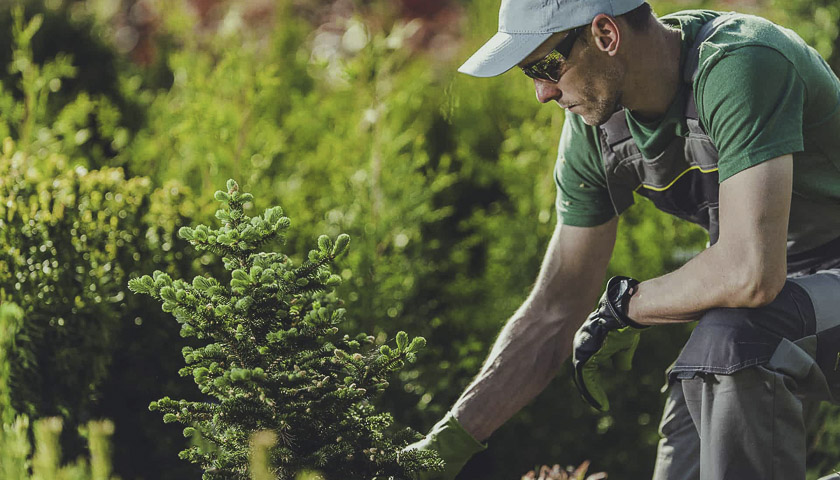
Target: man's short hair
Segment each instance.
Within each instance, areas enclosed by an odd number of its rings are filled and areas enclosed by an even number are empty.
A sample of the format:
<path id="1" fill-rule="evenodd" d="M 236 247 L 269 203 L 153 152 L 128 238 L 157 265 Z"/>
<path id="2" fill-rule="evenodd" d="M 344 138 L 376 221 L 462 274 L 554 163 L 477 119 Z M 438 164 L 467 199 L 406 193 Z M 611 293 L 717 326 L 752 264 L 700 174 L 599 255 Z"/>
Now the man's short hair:
<path id="1" fill-rule="evenodd" d="M 620 16 L 625 19 L 631 28 L 635 31 L 645 31 L 650 24 L 653 17 L 653 11 L 649 3 L 646 2 L 630 11 Z"/>

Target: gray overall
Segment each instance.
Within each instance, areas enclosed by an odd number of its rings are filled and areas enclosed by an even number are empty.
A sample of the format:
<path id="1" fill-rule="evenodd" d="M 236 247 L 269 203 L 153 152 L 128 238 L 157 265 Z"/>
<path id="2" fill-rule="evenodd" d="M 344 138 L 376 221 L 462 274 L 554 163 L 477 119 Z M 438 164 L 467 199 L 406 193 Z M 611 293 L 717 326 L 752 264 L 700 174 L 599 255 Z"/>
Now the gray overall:
<path id="1" fill-rule="evenodd" d="M 798 250 L 789 237 L 788 260 L 789 279 L 774 302 L 762 308 L 721 308 L 708 311 L 701 319 L 669 373 L 669 395 L 660 428 L 661 437 L 654 476 L 654 480 L 789 480 L 805 478 L 806 417 L 821 400 L 840 400 L 840 234 L 840 225 L 823 224 L 821 232 L 797 239 L 800 245 L 810 243 L 810 248 Z M 688 137 L 676 137 L 660 156 L 645 159 L 630 134 L 624 110 L 618 112 L 598 130 L 609 192 L 617 214 L 633 204 L 633 191 L 650 199 L 659 209 L 705 227 L 713 244 L 718 240 L 718 152 L 700 122 L 691 86 L 697 74 L 700 45 L 727 19 L 725 15 L 703 25 L 687 58 L 683 77 L 688 86 L 685 114 Z M 801 222 L 808 209 L 801 201 L 791 207 L 791 222 Z"/>

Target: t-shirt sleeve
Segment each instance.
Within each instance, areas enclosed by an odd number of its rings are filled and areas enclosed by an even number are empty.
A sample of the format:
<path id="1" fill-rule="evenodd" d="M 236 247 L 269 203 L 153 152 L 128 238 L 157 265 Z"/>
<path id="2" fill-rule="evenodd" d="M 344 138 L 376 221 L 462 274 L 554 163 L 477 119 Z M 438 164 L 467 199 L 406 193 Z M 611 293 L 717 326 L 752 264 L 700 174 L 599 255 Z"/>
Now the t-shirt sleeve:
<path id="1" fill-rule="evenodd" d="M 735 174 L 750 167 L 779 156 L 804 150 L 803 131 L 803 107 L 806 93 L 804 83 L 791 62 L 774 48 L 753 45 L 740 48 L 726 54 L 711 66 L 705 75 L 701 75 L 697 89 L 701 95 L 698 102 L 700 116 L 719 152 L 719 183 Z"/>
<path id="2" fill-rule="evenodd" d="M 566 225 L 585 227 L 601 225 L 616 215 L 607 188 L 595 129 L 584 124 L 580 118 L 567 112 L 559 146 L 558 157 L 554 171 L 554 177 L 557 188 L 556 206 L 559 221 Z"/>

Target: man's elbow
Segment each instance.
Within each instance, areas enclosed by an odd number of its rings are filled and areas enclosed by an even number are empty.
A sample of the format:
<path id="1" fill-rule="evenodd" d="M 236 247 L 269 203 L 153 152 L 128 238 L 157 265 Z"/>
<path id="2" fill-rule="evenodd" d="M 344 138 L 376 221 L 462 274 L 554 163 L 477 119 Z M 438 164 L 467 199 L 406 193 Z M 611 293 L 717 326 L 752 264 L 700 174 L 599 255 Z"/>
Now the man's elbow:
<path id="1" fill-rule="evenodd" d="M 786 273 L 784 269 L 774 269 L 760 268 L 746 277 L 740 290 L 741 296 L 740 307 L 755 308 L 762 307 L 772 302 L 778 295 L 781 291 L 786 281 Z"/>

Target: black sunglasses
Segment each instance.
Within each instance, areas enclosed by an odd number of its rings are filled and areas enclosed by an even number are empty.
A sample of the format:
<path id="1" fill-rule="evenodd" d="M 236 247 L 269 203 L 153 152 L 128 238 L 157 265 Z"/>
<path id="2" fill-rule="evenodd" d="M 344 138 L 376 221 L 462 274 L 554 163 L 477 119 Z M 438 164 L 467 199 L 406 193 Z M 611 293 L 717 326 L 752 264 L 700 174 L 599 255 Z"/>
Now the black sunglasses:
<path id="1" fill-rule="evenodd" d="M 519 67 L 529 77 L 535 79 L 550 81 L 555 83 L 559 81 L 559 72 L 563 62 L 567 59 L 576 40 L 584 30 L 583 26 L 571 30 L 546 56 L 539 60 L 528 65 Z"/>

